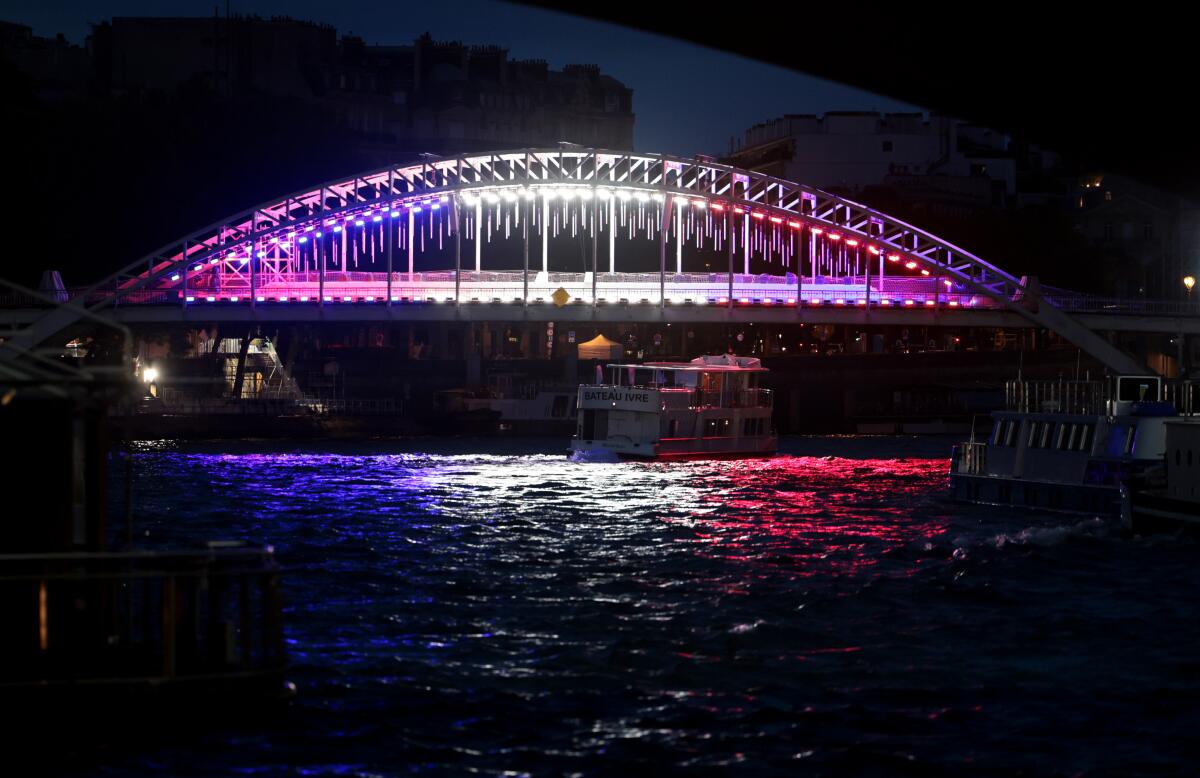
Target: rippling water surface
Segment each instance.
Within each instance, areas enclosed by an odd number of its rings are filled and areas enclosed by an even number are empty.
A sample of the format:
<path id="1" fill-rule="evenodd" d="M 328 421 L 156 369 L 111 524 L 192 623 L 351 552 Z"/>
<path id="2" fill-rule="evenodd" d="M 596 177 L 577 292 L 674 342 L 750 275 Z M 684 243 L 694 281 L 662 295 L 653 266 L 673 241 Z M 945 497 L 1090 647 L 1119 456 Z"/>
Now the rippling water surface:
<path id="1" fill-rule="evenodd" d="M 121 756 L 105 772 L 131 775 L 152 767 L 174 775 L 642 774 L 649 770 L 727 773 L 1108 774 L 1190 772 L 1200 729 L 1196 543 L 1168 539 L 1136 540 L 1108 521 L 956 505 L 945 496 L 948 442 L 877 438 L 789 440 L 775 459 L 658 464 L 573 461 L 555 452 L 562 442 L 443 441 L 359 444 L 144 445 L 135 459 L 140 531 L 149 545 L 219 536 L 273 544 L 286 567 L 286 621 L 297 699 L 281 718 Z"/>

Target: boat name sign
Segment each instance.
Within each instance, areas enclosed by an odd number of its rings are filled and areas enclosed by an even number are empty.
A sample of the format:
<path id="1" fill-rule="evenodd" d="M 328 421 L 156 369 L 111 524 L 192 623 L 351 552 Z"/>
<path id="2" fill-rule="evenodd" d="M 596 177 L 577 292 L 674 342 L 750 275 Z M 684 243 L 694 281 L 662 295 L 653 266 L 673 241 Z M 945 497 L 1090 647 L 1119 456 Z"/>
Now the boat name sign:
<path id="1" fill-rule="evenodd" d="M 659 401 L 658 392 L 654 390 L 638 389 L 628 389 L 609 387 L 581 387 L 580 407 L 587 408 L 614 408 L 628 410 L 653 411 L 659 410 Z"/>

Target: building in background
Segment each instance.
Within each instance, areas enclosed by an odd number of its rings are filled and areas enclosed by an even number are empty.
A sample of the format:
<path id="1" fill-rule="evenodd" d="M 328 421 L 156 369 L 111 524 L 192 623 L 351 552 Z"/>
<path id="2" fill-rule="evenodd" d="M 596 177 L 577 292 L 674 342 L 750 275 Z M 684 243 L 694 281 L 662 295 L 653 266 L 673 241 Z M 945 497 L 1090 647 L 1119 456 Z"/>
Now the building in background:
<path id="1" fill-rule="evenodd" d="M 728 154 L 731 163 L 852 196 L 877 187 L 888 187 L 903 199 L 951 211 L 967 209 L 1006 207 L 1017 197 L 1019 177 L 1027 171 L 1040 172 L 1044 167 L 1057 165 L 1057 158 L 1035 151 L 1019 156 L 1007 135 L 949 117 L 916 113 L 837 112 L 814 115 L 788 115 L 748 128 L 740 145 Z"/>
<path id="2" fill-rule="evenodd" d="M 1122 176 L 1098 173 L 1080 174 L 1080 169 L 1054 152 L 1015 139 L 1006 134 L 951 117 L 913 113 L 829 112 L 822 115 L 788 115 L 747 128 L 741 142 L 732 145 L 727 162 L 852 197 L 890 212 L 909 216 L 1004 266 L 1023 267 L 1035 259 L 1040 271 L 1059 285 L 1111 295 L 1170 299 L 1185 296 L 1182 277 L 1200 275 L 1200 210 L 1193 202 Z"/>
<path id="3" fill-rule="evenodd" d="M 1188 297 L 1182 278 L 1200 275 L 1200 206 L 1178 196 L 1114 173 L 1093 173 L 1079 177 L 1072 203 L 1074 226 L 1088 243 L 1101 253 L 1104 269 L 1112 275 L 1111 283 L 1120 296 L 1168 299 Z"/>
<path id="4" fill-rule="evenodd" d="M 327 113 L 362 146 L 389 157 L 389 146 L 435 152 L 454 152 L 489 148 L 551 146 L 560 141 L 618 149 L 632 149 L 633 135 L 632 91 L 593 65 L 571 65 L 553 71 L 544 60 L 510 60 L 506 48 L 435 41 L 426 33 L 407 46 L 369 45 L 354 35 L 341 36 L 329 25 L 284 18 L 263 19 L 255 17 L 172 18 L 118 17 L 94 27 L 90 42 L 98 88 L 115 96 L 171 93 L 194 87 L 230 99 L 264 98 L 304 101 Z"/>

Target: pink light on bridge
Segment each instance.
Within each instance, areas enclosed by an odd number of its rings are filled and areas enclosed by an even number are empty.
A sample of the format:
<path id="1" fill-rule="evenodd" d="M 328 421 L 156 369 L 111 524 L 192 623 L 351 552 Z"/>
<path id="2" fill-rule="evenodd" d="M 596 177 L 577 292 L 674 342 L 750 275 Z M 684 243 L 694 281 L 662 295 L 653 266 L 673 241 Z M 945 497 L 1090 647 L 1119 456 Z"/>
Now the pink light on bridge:
<path id="1" fill-rule="evenodd" d="M 888 254 L 888 260 L 892 262 L 899 262 L 900 256 L 896 254 Z"/>
<path id="2" fill-rule="evenodd" d="M 791 228 L 795 229 L 799 229 L 802 227 L 802 223 L 798 221 L 794 220 L 789 220 L 788 224 Z"/>
<path id="3" fill-rule="evenodd" d="M 857 247 L 858 245 L 858 241 L 854 239 L 847 239 L 846 244 L 848 246 L 853 247 Z"/>
<path id="4" fill-rule="evenodd" d="M 782 223 L 783 219 L 781 217 L 773 216 L 769 218 L 772 223 L 778 224 Z"/>
<path id="5" fill-rule="evenodd" d="M 832 241 L 836 241 L 840 240 L 841 236 L 837 233 L 830 233 L 827 238 Z"/>
<path id="6" fill-rule="evenodd" d="M 822 228 L 814 227 L 812 229 L 811 227 L 811 232 L 815 235 L 821 235 L 823 232 Z"/>
<path id="7" fill-rule="evenodd" d="M 752 213 L 752 217 L 756 219 L 761 220 L 766 217 L 764 213 L 756 211 Z"/>
<path id="8" fill-rule="evenodd" d="M 914 261 L 909 261 L 904 264 L 906 268 L 911 270 L 917 268 L 917 263 Z"/>

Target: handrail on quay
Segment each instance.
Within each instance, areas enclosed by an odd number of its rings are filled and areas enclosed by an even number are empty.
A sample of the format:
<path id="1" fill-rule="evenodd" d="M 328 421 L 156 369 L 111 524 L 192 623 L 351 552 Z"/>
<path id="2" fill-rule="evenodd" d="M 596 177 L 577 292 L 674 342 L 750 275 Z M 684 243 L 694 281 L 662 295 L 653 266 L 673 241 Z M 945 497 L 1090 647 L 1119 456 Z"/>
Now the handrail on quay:
<path id="1" fill-rule="evenodd" d="M 172 682 L 257 677 L 281 682 L 286 663 L 282 623 L 280 568 L 269 548 L 217 548 L 204 550 L 21 554 L 0 555 L 0 604 L 9 616 L 5 639 L 0 645 L 0 688 L 41 687 L 64 684 L 154 686 Z"/>

